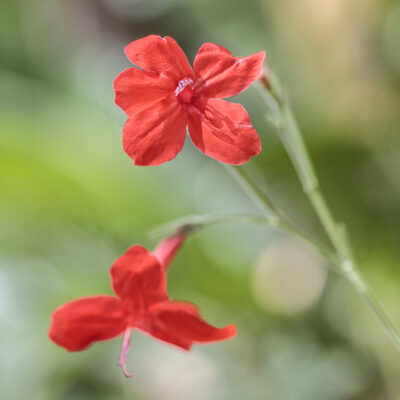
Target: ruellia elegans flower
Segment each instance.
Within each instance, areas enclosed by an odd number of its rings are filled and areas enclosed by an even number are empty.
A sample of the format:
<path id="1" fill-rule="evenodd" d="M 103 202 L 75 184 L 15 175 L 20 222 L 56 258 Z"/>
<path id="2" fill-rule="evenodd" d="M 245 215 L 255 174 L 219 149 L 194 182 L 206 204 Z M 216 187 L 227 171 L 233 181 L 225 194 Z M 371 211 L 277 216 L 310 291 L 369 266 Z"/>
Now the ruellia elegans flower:
<path id="1" fill-rule="evenodd" d="M 131 330 L 137 329 L 163 341 L 187 350 L 195 343 L 206 343 L 232 338 L 237 333 L 234 324 L 221 328 L 216 328 L 203 320 L 194 304 L 186 302 L 170 300 L 167 293 L 166 270 L 185 238 L 184 234 L 179 234 L 159 243 L 153 254 L 140 245 L 134 245 L 115 261 L 110 270 L 112 287 L 117 296 L 101 295 L 81 298 L 64 304 L 55 310 L 52 316 L 49 331 L 49 337 L 53 342 L 71 352 L 84 350 L 93 343 L 123 335 L 123 339 L 119 362 L 125 376 L 131 376 L 126 369 L 126 360 L 130 344 Z"/>
<path id="2" fill-rule="evenodd" d="M 191 67 L 184 53 L 175 40 L 170 37 L 151 35 L 132 42 L 124 48 L 129 60 L 138 67 L 125 70 L 114 80 L 115 102 L 128 116 L 123 131 L 123 148 L 136 165 L 149 166 L 156 166 L 171 160 L 180 152 L 184 144 L 187 125 L 191 140 L 201 152 L 224 163 L 239 165 L 245 163 L 261 151 L 261 142 L 245 109 L 239 104 L 228 102 L 221 99 L 237 95 L 249 87 L 262 73 L 265 52 L 259 52 L 243 58 L 235 58 L 225 47 L 212 43 L 204 43 L 200 48 Z"/>

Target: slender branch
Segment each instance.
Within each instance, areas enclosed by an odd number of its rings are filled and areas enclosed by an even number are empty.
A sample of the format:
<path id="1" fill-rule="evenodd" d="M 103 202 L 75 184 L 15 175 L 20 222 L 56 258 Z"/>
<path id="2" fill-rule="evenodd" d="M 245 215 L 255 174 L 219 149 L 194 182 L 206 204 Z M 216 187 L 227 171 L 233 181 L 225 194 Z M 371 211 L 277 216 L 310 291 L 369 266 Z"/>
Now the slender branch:
<path id="1" fill-rule="evenodd" d="M 243 166 L 236 166 L 223 164 L 242 189 L 260 209 L 263 213 L 269 225 L 290 234 L 320 253 L 328 259 L 336 262 L 336 255 L 322 244 L 309 237 L 298 229 L 283 216 L 280 213 L 276 208 L 273 203 L 264 192 L 259 187 L 255 181 L 247 174 Z M 337 269 L 336 272 L 340 272 Z"/>
<path id="2" fill-rule="evenodd" d="M 397 349 L 400 350 L 400 334 L 399 330 L 357 268 L 351 249 L 350 243 L 343 224 L 336 222 L 319 187 L 317 176 L 302 135 L 287 101 L 279 88 L 279 83 L 275 80 L 275 89 L 261 81 L 259 88 L 270 114 L 270 120 L 275 126 L 282 142 L 290 158 L 303 187 L 304 192 L 308 197 L 337 255 L 336 262 L 343 274 L 367 303 L 376 316 Z"/>
<path id="3" fill-rule="evenodd" d="M 310 239 L 296 230 L 288 224 L 281 220 L 274 220 L 272 224 L 263 214 L 237 213 L 225 213 L 223 214 L 212 214 L 194 215 L 188 216 L 171 221 L 150 231 L 148 236 L 153 239 L 159 239 L 181 233 L 191 235 L 211 226 L 223 223 L 241 222 L 255 224 L 260 224 L 278 230 L 296 237 L 299 240 L 319 253 L 327 259 L 331 261 L 328 267 L 335 273 L 342 274 L 341 270 L 336 268 L 337 262 L 335 254 L 328 250 L 316 244 Z"/>
<path id="4" fill-rule="evenodd" d="M 244 222 L 271 226 L 263 215 L 256 214 L 238 213 L 234 214 L 230 213 L 226 213 L 222 214 L 210 214 L 194 215 L 188 216 L 171 221 L 154 229 L 149 232 L 149 236 L 154 239 L 160 239 L 164 237 L 171 236 L 180 233 L 184 233 L 191 234 L 196 233 L 204 228 L 222 223 L 239 222 Z"/>
<path id="5" fill-rule="evenodd" d="M 279 225 L 281 219 L 278 214 L 275 207 L 272 202 L 252 179 L 247 173 L 244 167 L 226 164 L 222 164 L 242 189 L 247 194 L 263 213 L 265 217 L 269 222 L 273 226 Z"/>

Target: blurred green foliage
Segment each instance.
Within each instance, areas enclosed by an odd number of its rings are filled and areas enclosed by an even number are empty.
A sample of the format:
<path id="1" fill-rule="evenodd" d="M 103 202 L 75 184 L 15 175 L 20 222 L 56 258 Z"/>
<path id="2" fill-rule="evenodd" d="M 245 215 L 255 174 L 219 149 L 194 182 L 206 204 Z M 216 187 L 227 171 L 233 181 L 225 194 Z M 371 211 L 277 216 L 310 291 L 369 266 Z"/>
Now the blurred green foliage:
<path id="1" fill-rule="evenodd" d="M 56 0 L 2 0 L 0 10 L 0 398 L 9 400 L 152 399 L 333 399 L 397 399 L 400 395 L 400 358 L 369 311 L 341 278 L 328 273 L 323 294 L 301 312 L 280 312 L 254 298 L 253 277 L 261 253 L 286 237 L 265 228 L 233 224 L 210 228 L 189 241 L 169 271 L 169 291 L 172 297 L 196 302 L 207 319 L 218 325 L 236 322 L 240 335 L 230 342 L 196 348 L 188 355 L 135 333 L 129 364 L 137 376 L 127 382 L 116 366 L 119 340 L 105 342 L 81 353 L 69 354 L 49 341 L 46 334 L 52 309 L 66 301 L 89 294 L 110 293 L 108 267 L 133 242 L 154 247 L 146 232 L 158 224 L 192 213 L 257 211 L 218 164 L 197 152 L 189 141 L 175 161 L 157 168 L 135 168 L 120 146 L 124 115 L 113 103 L 112 80 L 128 64 L 122 48 L 133 39 L 153 33 L 175 37 L 192 60 L 199 46 L 206 41 L 219 42 L 240 57 L 266 48 L 268 62 L 286 85 L 318 170 L 323 190 L 337 218 L 346 222 L 363 271 L 398 323 L 400 319 L 400 243 L 400 74 L 399 47 L 400 6 L 396 1 L 247 0 L 114 0 Z M 263 104 L 254 88 L 236 98 L 245 105 L 263 141 L 263 153 L 249 164 L 249 172 L 262 181 L 278 205 L 301 227 L 319 239 L 326 240 L 274 131 L 265 121 Z"/>

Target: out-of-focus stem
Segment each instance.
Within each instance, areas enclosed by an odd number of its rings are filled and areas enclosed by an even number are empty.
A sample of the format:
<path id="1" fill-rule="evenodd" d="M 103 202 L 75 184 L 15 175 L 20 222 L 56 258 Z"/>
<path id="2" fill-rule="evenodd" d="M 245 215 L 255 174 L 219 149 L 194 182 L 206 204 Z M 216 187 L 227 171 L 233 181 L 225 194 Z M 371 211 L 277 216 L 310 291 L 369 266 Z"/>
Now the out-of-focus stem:
<path id="1" fill-rule="evenodd" d="M 280 218 L 271 200 L 263 193 L 259 187 L 249 175 L 248 175 L 243 166 L 238 166 L 226 164 L 223 164 L 226 169 L 246 194 L 247 194 L 263 213 L 265 217 L 268 221 L 271 226 L 276 226 L 280 224 Z"/>
<path id="2" fill-rule="evenodd" d="M 248 175 L 243 166 L 237 166 L 224 164 L 225 167 L 242 189 L 260 209 L 263 213 L 268 225 L 290 234 L 331 260 L 336 256 L 328 249 L 327 249 L 322 245 L 317 243 L 299 230 L 282 216 L 280 216 L 278 211 L 272 202 L 265 193 L 260 188 L 254 180 Z"/>
<path id="3" fill-rule="evenodd" d="M 331 251 L 315 243 L 309 238 L 284 221 L 279 219 L 274 219 L 272 223 L 266 216 L 261 214 L 231 213 L 225 213 L 223 214 L 208 214 L 187 216 L 167 223 L 150 231 L 149 236 L 154 239 L 159 239 L 167 237 L 173 237 L 180 234 L 187 236 L 191 235 L 211 226 L 224 223 L 235 223 L 239 222 L 264 225 L 272 228 L 280 230 L 295 237 L 332 262 L 327 266 L 337 273 L 342 273 L 336 268 L 336 255 Z"/>
<path id="4" fill-rule="evenodd" d="M 377 317 L 396 348 L 400 351 L 400 334 L 398 328 L 386 311 L 356 266 L 344 225 L 336 222 L 319 187 L 319 182 L 301 132 L 297 124 L 287 100 L 281 93 L 278 81 L 273 82 L 268 86 L 261 80 L 260 91 L 268 108 L 270 119 L 276 128 L 279 136 L 290 158 L 303 187 L 304 192 L 308 197 L 335 251 L 337 267 L 363 298 Z"/>
<path id="5" fill-rule="evenodd" d="M 222 223 L 241 222 L 256 224 L 269 225 L 268 222 L 263 215 L 240 213 L 232 214 L 234 213 L 225 213 L 221 214 L 213 214 L 191 215 L 171 221 L 150 231 L 149 236 L 155 239 L 159 239 L 165 237 L 172 236 L 180 233 L 184 233 L 188 235 L 195 233 L 207 227 Z"/>

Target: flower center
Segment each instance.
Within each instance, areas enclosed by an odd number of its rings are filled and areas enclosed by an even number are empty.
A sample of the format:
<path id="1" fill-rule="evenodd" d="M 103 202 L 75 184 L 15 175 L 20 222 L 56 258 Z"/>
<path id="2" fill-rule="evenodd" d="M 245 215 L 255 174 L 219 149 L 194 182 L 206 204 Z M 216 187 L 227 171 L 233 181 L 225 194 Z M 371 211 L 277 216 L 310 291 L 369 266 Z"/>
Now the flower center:
<path id="1" fill-rule="evenodd" d="M 190 104 L 193 96 L 194 95 L 193 84 L 193 80 L 190 78 L 186 78 L 180 81 L 179 81 L 178 85 L 175 90 L 175 94 L 181 102 L 186 104 Z"/>

